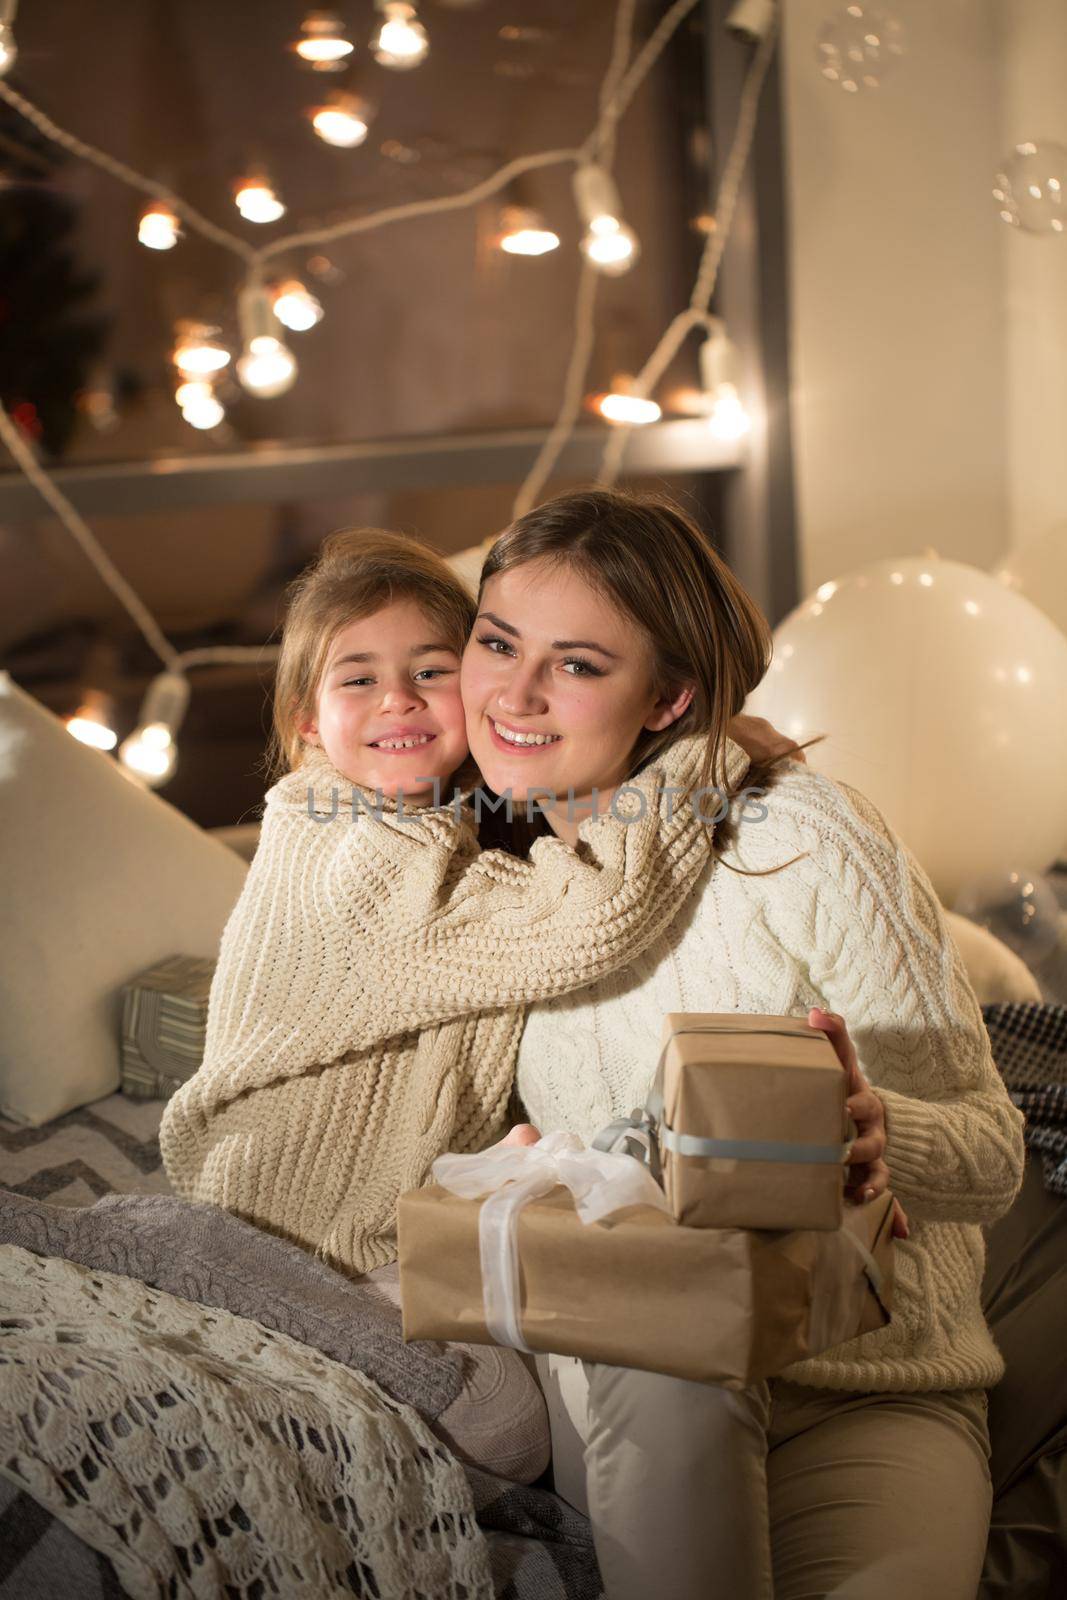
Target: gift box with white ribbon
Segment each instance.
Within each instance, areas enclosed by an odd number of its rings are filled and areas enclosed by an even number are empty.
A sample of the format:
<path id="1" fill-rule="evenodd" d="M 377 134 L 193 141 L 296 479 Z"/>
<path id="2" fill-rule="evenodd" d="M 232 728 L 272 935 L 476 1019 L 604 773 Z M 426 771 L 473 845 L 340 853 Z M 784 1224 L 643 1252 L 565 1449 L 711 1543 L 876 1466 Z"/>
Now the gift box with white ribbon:
<path id="1" fill-rule="evenodd" d="M 432 1183 L 399 1197 L 398 1238 L 404 1337 L 494 1343 L 532 1352 L 552 1352 L 739 1388 L 889 1321 L 893 1273 L 890 1195 L 863 1206 L 848 1206 L 841 1229 L 778 1231 L 690 1228 L 677 1222 L 648 1168 L 630 1154 L 586 1148 L 572 1133 L 552 1132 L 531 1146 L 498 1146 L 476 1155 L 442 1155 L 431 1167 Z"/>

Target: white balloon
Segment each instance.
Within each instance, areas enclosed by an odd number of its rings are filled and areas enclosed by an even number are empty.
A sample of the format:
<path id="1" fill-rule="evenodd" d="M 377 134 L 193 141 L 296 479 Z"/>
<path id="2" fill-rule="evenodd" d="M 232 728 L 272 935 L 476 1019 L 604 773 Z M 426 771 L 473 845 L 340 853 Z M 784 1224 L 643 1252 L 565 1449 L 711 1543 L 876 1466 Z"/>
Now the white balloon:
<path id="1" fill-rule="evenodd" d="M 976 568 L 932 556 L 883 560 L 823 585 L 775 629 L 772 667 L 745 706 L 797 740 L 825 733 L 826 739 L 806 752 L 810 765 L 865 792 L 919 859 L 945 903 L 975 875 L 1008 869 L 1021 858 L 1041 872 L 1053 863 L 1067 833 L 1067 638 L 1030 602 Z"/>
<path id="2" fill-rule="evenodd" d="M 1006 586 L 1022 594 L 1036 605 L 1067 635 L 1067 524 L 1059 524 L 1040 537 L 1012 550 L 994 570 L 993 576 Z"/>

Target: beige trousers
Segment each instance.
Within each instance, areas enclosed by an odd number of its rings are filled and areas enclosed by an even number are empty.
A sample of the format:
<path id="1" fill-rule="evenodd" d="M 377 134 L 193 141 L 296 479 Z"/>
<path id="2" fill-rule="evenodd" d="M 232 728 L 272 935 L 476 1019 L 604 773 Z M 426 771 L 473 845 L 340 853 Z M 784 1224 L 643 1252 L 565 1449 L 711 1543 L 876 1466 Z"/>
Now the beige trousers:
<path id="1" fill-rule="evenodd" d="M 571 1422 L 582 1442 L 587 1503 L 607 1600 L 801 1600 L 975 1600 L 987 1538 L 991 1500 L 984 1390 L 875 1394 L 815 1390 L 776 1380 L 739 1391 L 563 1357 L 538 1358 L 553 1418 L 553 1449 Z M 561 1376 L 568 1391 L 563 1416 L 559 1404 Z"/>

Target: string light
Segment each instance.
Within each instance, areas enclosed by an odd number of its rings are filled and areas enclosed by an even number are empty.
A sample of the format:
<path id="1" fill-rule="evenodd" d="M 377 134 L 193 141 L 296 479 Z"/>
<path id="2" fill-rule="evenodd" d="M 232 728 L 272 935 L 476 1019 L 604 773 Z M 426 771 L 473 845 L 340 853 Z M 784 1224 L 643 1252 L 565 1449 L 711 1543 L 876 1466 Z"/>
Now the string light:
<path id="1" fill-rule="evenodd" d="M 609 173 L 598 163 L 583 163 L 576 168 L 573 179 L 575 202 L 585 228 L 580 247 L 587 260 L 601 273 L 611 276 L 621 275 L 632 267 L 639 255 L 638 240 L 632 229 L 624 222 L 617 188 Z"/>
<path id="2" fill-rule="evenodd" d="M 629 57 L 635 0 L 618 0 L 611 65 L 602 83 L 596 124 L 580 148 L 551 150 L 517 158 L 466 191 L 362 213 L 326 227 L 304 230 L 258 248 L 224 229 L 129 166 L 65 130 L 9 85 L 0 81 L 0 98 L 24 116 L 43 136 L 151 198 L 168 198 L 186 226 L 243 260 L 255 283 L 267 260 L 286 251 L 324 245 L 402 221 L 471 207 L 503 189 L 522 173 L 562 164 L 598 165 L 609 173 L 616 126 L 661 53 L 699 0 L 673 0 L 632 61 Z M 252 661 L 260 665 L 278 658 L 274 646 L 214 647 L 178 653 L 152 615 L 113 563 L 79 512 L 39 463 L 32 448 L 0 400 L 0 438 L 22 472 L 66 528 L 168 670 L 164 677 L 204 665 Z M 634 383 L 638 399 L 656 380 L 690 328 L 707 321 L 706 310 L 732 223 L 741 176 L 750 151 L 761 88 L 773 54 L 777 8 L 768 0 L 769 20 L 743 86 L 736 131 L 723 173 L 716 210 L 717 230 L 708 239 L 688 309 L 674 318 Z M 572 355 L 560 413 L 516 499 L 516 515 L 533 503 L 572 431 L 581 404 L 582 384 L 592 350 L 592 292 L 598 276 L 589 259 L 580 281 Z M 160 751 L 173 748 L 176 725 L 148 723 L 144 710 L 135 745 L 144 766 L 173 771 L 172 758 L 160 760 Z M 274 378 L 280 366 L 288 369 L 286 388 L 296 372 L 292 355 L 273 331 L 246 336 L 242 361 L 261 352 L 276 355 Z M 613 427 L 598 481 L 610 482 L 620 463 L 630 425 Z M 636 259 L 637 242 L 621 217 L 614 198 L 615 209 L 602 211 L 627 235 L 630 259 Z M 251 351 L 252 338 L 270 340 L 271 351 Z M 276 328 L 267 297 L 265 319 L 269 328 Z"/>
<path id="3" fill-rule="evenodd" d="M 117 742 L 117 734 L 114 729 L 114 702 L 112 697 L 101 690 L 89 689 L 74 713 L 64 720 L 67 730 L 79 741 L 101 751 L 113 750 Z"/>
<path id="4" fill-rule="evenodd" d="M 354 50 L 354 44 L 346 37 L 342 23 L 336 13 L 326 10 L 310 11 L 301 25 L 301 36 L 290 47 L 312 70 L 329 72 L 343 70 L 347 58 Z"/>
<path id="5" fill-rule="evenodd" d="M 321 105 L 311 108 L 308 113 L 315 133 L 322 141 L 339 148 L 355 148 L 365 141 L 373 113 L 365 101 L 354 95 L 336 91 Z"/>
<path id="6" fill-rule="evenodd" d="M 510 205 L 501 210 L 499 248 L 507 254 L 526 256 L 539 256 L 559 248 L 559 235 L 546 228 L 541 212 L 529 207 Z"/>
<path id="7" fill-rule="evenodd" d="M 220 424 L 225 418 L 225 409 L 217 397 L 211 383 L 204 380 L 192 380 L 179 385 L 175 397 L 185 421 L 198 430 L 209 430 Z"/>
<path id="8" fill-rule="evenodd" d="M 141 214 L 138 227 L 138 239 L 140 243 L 150 249 L 162 251 L 174 248 L 182 234 L 178 217 L 166 203 L 160 201 L 150 204 Z"/>
<path id="9" fill-rule="evenodd" d="M 425 28 L 417 18 L 415 6 L 404 0 L 376 0 L 376 6 L 384 19 L 371 41 L 371 49 L 378 63 L 395 70 L 407 70 L 420 64 L 428 54 L 429 43 Z"/>
<path id="10" fill-rule="evenodd" d="M 268 293 L 261 285 L 253 283 L 242 289 L 239 301 L 239 316 L 242 330 L 243 352 L 237 363 L 237 374 L 243 388 L 262 398 L 271 398 L 286 392 L 296 379 L 297 364 L 291 352 L 277 333 L 279 324 L 273 313 Z"/>
<path id="11" fill-rule="evenodd" d="M 230 352 L 216 339 L 219 329 L 203 322 L 193 321 L 181 321 L 176 324 L 176 342 L 172 358 L 175 366 L 183 376 L 196 378 L 206 376 L 220 371 L 230 362 Z"/>
<path id="12" fill-rule="evenodd" d="M 17 60 L 18 50 L 13 28 L 14 19 L 17 9 L 17 0 L 0 0 L 0 77 L 6 75 L 14 66 Z"/>
<path id="13" fill-rule="evenodd" d="M 286 208 L 264 176 L 257 174 L 239 181 L 235 190 L 235 205 L 245 220 L 258 224 L 267 224 L 278 220 L 285 214 Z"/>
<path id="14" fill-rule="evenodd" d="M 184 717 L 190 694 L 188 679 L 182 673 L 166 671 L 156 676 L 149 686 L 142 704 L 138 725 L 119 747 L 119 758 L 124 767 L 150 787 L 160 787 L 173 776 L 177 766 L 176 735 Z"/>
<path id="15" fill-rule="evenodd" d="M 704 408 L 708 417 L 710 430 L 715 437 L 727 441 L 737 440 L 747 435 L 751 427 L 751 420 L 740 398 L 740 358 L 736 347 L 727 336 L 723 324 L 716 318 L 708 318 L 708 336 L 701 345 L 699 359 Z"/>
<path id="16" fill-rule="evenodd" d="M 322 304 L 298 279 L 290 279 L 274 286 L 271 292 L 272 306 L 275 317 L 290 331 L 299 332 L 307 331 L 321 321 L 324 314 Z"/>

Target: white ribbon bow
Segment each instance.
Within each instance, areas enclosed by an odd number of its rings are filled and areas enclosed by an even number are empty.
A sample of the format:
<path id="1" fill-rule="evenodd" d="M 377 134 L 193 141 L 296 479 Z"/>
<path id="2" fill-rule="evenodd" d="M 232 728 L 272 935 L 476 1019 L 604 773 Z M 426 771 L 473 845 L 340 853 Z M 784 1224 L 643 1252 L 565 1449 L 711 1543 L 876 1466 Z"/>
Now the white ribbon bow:
<path id="1" fill-rule="evenodd" d="M 571 1191 L 579 1219 L 587 1225 L 627 1205 L 645 1204 L 669 1211 L 668 1201 L 646 1167 L 630 1154 L 605 1152 L 585 1146 L 575 1134 L 556 1130 L 529 1146 L 500 1146 L 470 1155 L 447 1153 L 432 1163 L 431 1176 L 439 1185 L 467 1199 L 488 1195 L 479 1215 L 479 1239 L 485 1325 L 491 1338 L 498 1344 L 533 1353 L 522 1338 L 519 1325 L 519 1258 L 517 1238 L 517 1215 L 523 1204 L 562 1183 Z"/>

